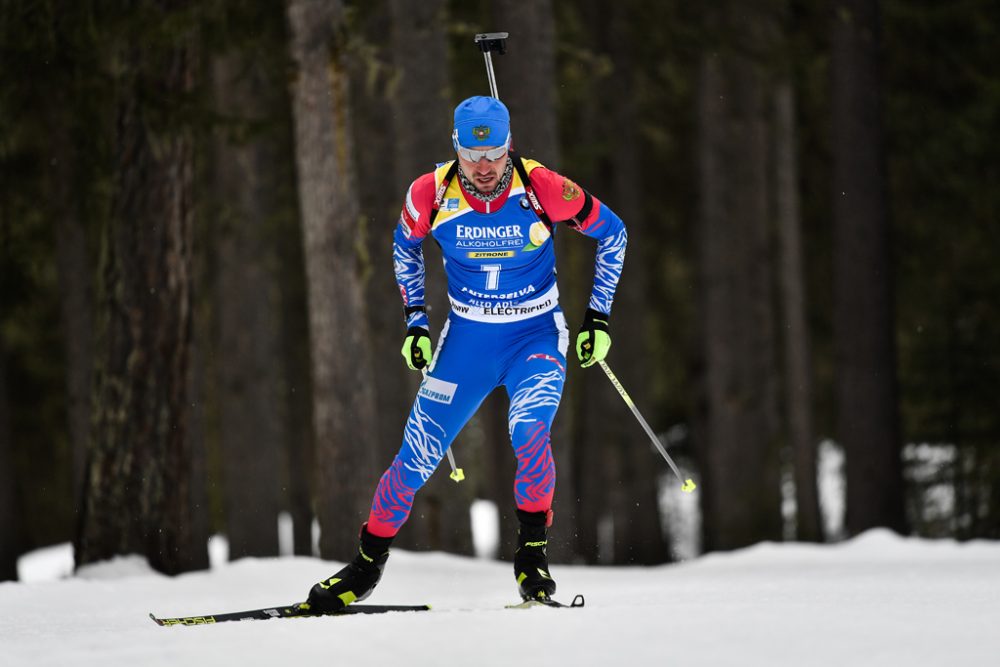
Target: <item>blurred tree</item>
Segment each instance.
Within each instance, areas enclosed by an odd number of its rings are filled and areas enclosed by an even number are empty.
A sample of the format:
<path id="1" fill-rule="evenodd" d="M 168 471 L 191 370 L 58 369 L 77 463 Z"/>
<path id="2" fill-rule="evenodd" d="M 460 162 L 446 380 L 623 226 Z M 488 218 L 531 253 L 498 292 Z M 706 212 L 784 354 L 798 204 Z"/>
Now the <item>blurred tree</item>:
<path id="1" fill-rule="evenodd" d="M 637 395 L 648 398 L 650 310 L 648 300 L 649 262 L 644 253 L 655 245 L 656 230 L 641 213 L 641 144 L 638 100 L 630 93 L 636 88 L 637 40 L 630 39 L 640 9 L 635 2 L 610 3 L 604 39 L 614 70 L 606 80 L 608 94 L 600 96 L 610 104 L 604 115 L 608 125 L 602 134 L 607 138 L 607 185 L 601 195 L 625 222 L 629 236 L 626 279 L 616 296 L 613 317 L 615 325 L 615 373 L 630 387 L 638 389 Z M 606 406 L 604 415 L 615 409 L 622 418 L 613 420 L 618 426 L 602 446 L 618 459 L 611 497 L 614 538 L 613 559 L 615 563 L 654 564 L 670 560 L 659 509 L 659 478 L 662 468 L 638 424 L 632 422 L 625 406 L 603 377 L 597 377 L 604 384 L 602 396 Z"/>
<path id="2" fill-rule="evenodd" d="M 995 65 L 1000 56 L 1000 4 L 986 0 L 955 4 L 890 0 L 882 4 L 885 26 L 883 33 L 885 125 L 895 265 L 901 413 L 904 443 L 929 443 L 936 463 L 923 471 L 907 470 L 908 519 L 914 532 L 920 535 L 1000 538 L 1000 412 L 996 411 L 995 388 L 1000 381 L 1000 350 L 995 343 L 1000 337 L 1000 272 L 995 270 L 1000 237 L 996 223 L 999 200 L 1000 137 L 995 130 L 1000 113 L 1000 72 Z M 941 506 L 940 498 L 953 494 L 954 504 Z"/>
<path id="3" fill-rule="evenodd" d="M 774 92 L 774 127 L 775 195 L 780 253 L 781 312 L 783 321 L 784 387 L 788 442 L 791 453 L 796 502 L 796 528 L 798 540 L 822 541 L 823 537 L 818 494 L 817 442 L 813 429 L 812 401 L 813 401 L 810 334 L 807 325 L 805 294 L 805 270 L 803 265 L 801 231 L 801 209 L 799 191 L 798 151 L 795 95 L 790 78 L 782 77 L 776 85 Z"/>
<path id="4" fill-rule="evenodd" d="M 273 136 L 241 134 L 238 129 L 267 116 L 269 98 L 280 88 L 270 87 L 266 72 L 239 54 L 218 57 L 212 67 L 217 110 L 236 125 L 216 141 L 215 162 L 216 193 L 224 203 L 222 230 L 218 234 L 217 303 L 220 424 L 227 532 L 230 559 L 278 555 L 277 523 L 282 452 L 286 441 L 280 391 L 282 373 L 278 335 L 278 290 L 269 268 L 275 264 L 267 235 L 267 224 L 276 208 L 272 184 L 279 180 Z"/>
<path id="5" fill-rule="evenodd" d="M 701 468 L 704 548 L 709 551 L 737 548 L 765 539 L 780 540 L 782 533 L 778 458 L 777 369 L 772 283 L 774 272 L 771 242 L 768 164 L 770 87 L 761 59 L 774 45 L 774 19 L 767 2 L 722 6 L 708 10 L 708 27 L 721 39 L 717 49 L 705 53 L 700 72 L 699 113 L 702 123 L 699 131 L 701 303 L 703 320 L 705 413 L 699 444 Z"/>
<path id="6" fill-rule="evenodd" d="M 190 404 L 184 429 L 190 469 L 189 498 L 190 514 L 187 528 L 191 543 L 195 545 L 207 544 L 212 531 L 211 522 L 211 503 L 210 486 L 212 482 L 209 473 L 208 451 L 205 422 L 206 385 L 205 380 L 205 358 L 203 342 L 195 330 L 197 316 L 193 313 L 192 334 L 190 348 L 190 370 L 186 392 Z M 203 570 L 210 567 L 208 549 L 197 548 L 192 550 L 187 562 L 188 569 Z M 192 273 L 196 289 L 198 284 L 198 257 L 194 257 Z"/>
<path id="7" fill-rule="evenodd" d="M 19 504 L 17 500 L 16 474 L 14 469 L 13 444 L 8 400 L 7 383 L 6 354 L 3 338 L 0 336 L 0 582 L 18 580 L 17 562 L 21 551 Z"/>
<path id="8" fill-rule="evenodd" d="M 46 190 L 50 195 L 49 203 L 55 227 L 56 265 L 58 269 L 62 327 L 65 348 L 68 420 L 72 454 L 73 502 L 80 502 L 90 418 L 93 353 L 93 301 L 92 286 L 93 264 L 80 204 L 84 199 L 80 190 L 81 179 L 77 173 L 79 160 L 73 118 L 66 110 L 74 107 L 72 91 L 56 86 L 54 94 L 58 99 L 45 108 L 49 135 Z M 65 17 L 61 8 L 57 15 Z"/>
<path id="9" fill-rule="evenodd" d="M 893 278 L 882 102 L 880 19 L 878 0 L 836 0 L 832 21 L 832 133 L 834 261 L 834 334 L 836 349 L 836 386 L 837 438 L 844 445 L 846 460 L 846 529 L 852 536 L 877 525 L 905 531 L 894 330 Z"/>
<path id="10" fill-rule="evenodd" d="M 272 296 L 275 300 L 280 361 L 278 385 L 280 392 L 281 445 L 284 493 L 283 502 L 293 521 L 293 550 L 296 555 L 313 555 L 313 493 L 315 466 L 308 305 L 302 229 L 295 169 L 295 151 L 292 122 L 292 107 L 288 82 L 290 59 L 287 47 L 289 36 L 284 3 L 228 5 L 236 51 L 259 78 L 262 93 L 255 106 L 255 116 L 243 126 L 248 140 L 264 145 L 268 154 L 263 186 L 268 202 L 268 215 L 263 221 L 260 243 L 264 251 Z"/>
<path id="11" fill-rule="evenodd" d="M 84 223 L 74 210 L 77 199 L 70 190 L 77 179 L 71 162 L 75 160 L 72 142 L 61 129 L 54 128 L 52 146 L 53 153 L 50 191 L 53 195 L 52 204 L 55 209 L 56 237 L 56 262 L 58 269 L 60 291 L 61 318 L 65 347 L 68 420 L 72 454 L 73 502 L 78 502 L 82 495 L 87 443 L 89 435 L 93 362 L 93 321 L 92 266 Z"/>
<path id="12" fill-rule="evenodd" d="M 186 446 L 191 300 L 192 147 L 189 130 L 178 113 L 180 99 L 193 89 L 193 17 L 187 2 L 132 2 L 118 55 L 120 93 L 117 122 L 115 183 L 111 216 L 106 232 L 100 314 L 100 358 L 83 510 L 74 548 L 77 566 L 128 553 L 144 553 L 154 568 L 168 574 L 186 571 L 206 545 L 190 542 L 190 463 Z"/>
<path id="13" fill-rule="evenodd" d="M 806 276 L 803 253 L 798 134 L 799 125 L 794 84 L 795 38 L 789 3 L 779 9 L 780 43 L 773 96 L 773 129 L 774 195 L 779 255 L 781 344 L 784 358 L 784 416 L 796 498 L 796 537 L 804 541 L 823 541 L 823 532 L 819 505 L 817 456 L 818 443 L 814 433 L 813 402 L 812 346 L 807 317 Z"/>
<path id="14" fill-rule="evenodd" d="M 695 106 L 696 74 L 702 48 L 701 6 L 670 0 L 653 6 L 641 2 L 616 4 L 612 13 L 627 25 L 627 35 L 618 30 L 609 35 L 613 70 L 607 74 L 610 93 L 600 92 L 595 96 L 610 108 L 605 112 L 610 123 L 601 136 L 586 142 L 591 154 L 632 155 L 633 166 L 620 173 L 621 165 L 603 161 L 608 180 L 615 185 L 612 208 L 625 207 L 629 238 L 626 266 L 613 315 L 615 367 L 650 423 L 681 466 L 692 467 L 684 458 L 692 441 L 689 434 L 696 394 L 692 389 L 693 366 L 700 343 L 695 334 L 695 258 L 693 236 L 696 229 L 696 174 L 691 167 L 697 139 Z M 667 467 L 654 452 L 614 391 L 606 395 L 617 407 L 607 407 L 619 420 L 624 451 L 629 451 L 646 488 L 658 481 L 664 492 L 657 494 L 660 508 L 673 513 L 662 517 L 665 532 L 680 535 L 687 518 L 671 501 L 675 482 Z M 647 505 L 650 491 L 640 491 L 632 501 Z M 637 308 L 636 315 L 622 315 L 622 307 Z M 683 554 L 697 550 L 697 544 L 685 543 Z M 603 390 L 610 390 L 605 378 L 597 376 Z M 622 511 L 626 502 L 632 494 L 621 494 Z M 660 550 L 658 559 L 670 557 Z"/>
<path id="15" fill-rule="evenodd" d="M 106 81 L 90 74 L 105 55 L 93 28 L 95 9 L 91 3 L 48 0 L 41 2 L 6 2 L 0 20 L 0 66 L 5 84 L 0 95 L 0 123 L 5 129 L 0 155 L 4 166 L 2 195 L 8 212 L 11 281 L 0 312 L 10 324 L 9 371 L 19 389 L 12 398 L 12 425 L 21 451 L 15 454 L 26 505 L 36 509 L 37 518 L 25 524 L 29 543 L 44 544 L 65 539 L 74 522 L 72 515 L 79 500 L 89 418 L 92 358 L 92 279 L 96 262 L 92 236 L 106 204 L 99 185 L 106 176 L 108 91 Z"/>
<path id="16" fill-rule="evenodd" d="M 359 270 L 358 227 L 360 222 L 352 157 L 352 129 L 343 48 L 344 9 L 339 0 L 289 0 L 287 7 L 290 29 L 290 52 L 295 69 L 291 82 L 297 168 L 309 302 L 317 472 L 316 509 L 321 531 L 320 552 L 323 557 L 349 560 L 356 552 L 358 527 L 371 506 L 372 480 L 376 479 L 373 448 L 369 446 L 376 436 L 374 381 L 368 329 Z"/>
<path id="17" fill-rule="evenodd" d="M 394 25 L 388 0 L 377 0 L 356 8 L 350 13 L 349 46 L 346 52 L 351 94 L 352 127 L 355 138 L 354 164 L 357 172 L 364 248 L 360 268 L 363 278 L 372 351 L 377 421 L 376 438 L 371 444 L 375 454 L 375 470 L 387 468 L 399 449 L 403 427 L 418 377 L 410 376 L 398 353 L 401 342 L 401 306 L 392 268 L 391 233 L 398 218 L 400 202 L 396 186 L 397 152 L 394 125 L 396 115 L 396 77 L 394 63 Z M 417 534 L 409 528 L 399 534 L 394 544 L 398 547 L 413 549 L 418 547 Z M 414 122 L 409 132 L 421 132 L 420 124 Z M 377 478 L 368 481 L 373 495 Z"/>
<path id="18" fill-rule="evenodd" d="M 606 435 L 618 422 L 607 419 L 603 409 L 613 397 L 602 374 L 581 370 L 575 351 L 575 334 L 587 306 L 593 275 L 595 245 L 563 227 L 557 227 L 555 236 L 561 305 L 565 312 L 570 332 L 567 354 L 567 379 L 553 435 L 553 448 L 557 466 L 557 489 L 554 506 L 559 515 L 552 532 L 552 556 L 568 562 L 581 558 L 589 563 L 608 562 L 613 541 L 598 529 L 611 518 L 610 490 L 618 471 L 609 464 L 610 454 Z M 594 101 L 604 92 L 609 68 L 600 48 L 605 15 L 603 3 L 592 1 L 572 6 L 563 5 L 557 19 L 560 28 L 558 38 L 563 50 L 570 50 L 560 70 L 561 85 L 565 87 L 564 104 L 570 109 L 558 127 L 561 140 L 555 147 L 546 147 L 545 138 L 537 130 L 532 142 L 553 153 L 556 162 L 548 165 L 572 179 L 599 198 L 606 198 L 601 188 L 602 174 L 598 156 L 603 155 L 605 126 L 602 114 L 607 110 Z M 615 318 L 611 339 L 621 341 L 616 335 L 618 324 Z"/>

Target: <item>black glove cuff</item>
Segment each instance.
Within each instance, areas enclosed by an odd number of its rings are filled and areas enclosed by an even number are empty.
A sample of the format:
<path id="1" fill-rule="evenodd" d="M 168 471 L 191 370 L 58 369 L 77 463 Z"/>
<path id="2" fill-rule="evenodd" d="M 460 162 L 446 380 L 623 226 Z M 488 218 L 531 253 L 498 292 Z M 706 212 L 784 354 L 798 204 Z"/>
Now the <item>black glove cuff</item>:
<path id="1" fill-rule="evenodd" d="M 428 328 L 415 326 L 413 327 L 409 327 L 406 332 L 406 336 L 413 336 L 418 337 L 423 336 L 429 338 L 429 332 Z"/>
<path id="2" fill-rule="evenodd" d="M 584 316 L 583 322 L 581 326 L 581 330 L 597 330 L 609 332 L 609 315 L 588 307 Z"/>

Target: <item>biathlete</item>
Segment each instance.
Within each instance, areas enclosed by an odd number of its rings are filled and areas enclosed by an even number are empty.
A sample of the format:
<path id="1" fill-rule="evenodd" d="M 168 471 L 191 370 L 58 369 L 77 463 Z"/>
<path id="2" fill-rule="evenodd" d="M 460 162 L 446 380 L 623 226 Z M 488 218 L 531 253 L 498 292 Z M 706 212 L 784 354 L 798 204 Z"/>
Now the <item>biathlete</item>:
<path id="1" fill-rule="evenodd" d="M 517 462 L 514 495 L 520 526 L 513 570 L 520 595 L 526 600 L 551 597 L 557 589 L 547 563 L 546 544 L 556 477 L 549 436 L 566 377 L 567 325 L 558 302 L 553 235 L 560 224 L 598 240 L 595 274 L 589 305 L 576 341 L 576 352 L 584 368 L 604 359 L 612 342 L 607 329 L 614 294 L 623 266 L 627 237 L 623 221 L 611 210 L 572 181 L 532 160 L 519 157 L 511 150 L 510 115 L 498 98 L 476 96 L 463 101 L 454 111 L 453 144 L 458 157 L 415 179 L 408 191 L 394 235 L 394 270 L 403 302 L 407 328 L 402 354 L 410 369 L 427 369 L 404 429 L 402 448 L 379 481 L 367 522 L 361 526 L 359 554 L 344 569 L 311 587 L 308 604 L 318 611 L 334 611 L 368 596 L 381 578 L 392 540 L 408 518 L 415 495 L 438 466 L 452 442 L 492 389 L 503 384 L 509 396 L 509 432 Z M 425 301 L 425 273 L 421 244 L 429 235 L 442 247 L 451 309 L 432 355 Z"/>

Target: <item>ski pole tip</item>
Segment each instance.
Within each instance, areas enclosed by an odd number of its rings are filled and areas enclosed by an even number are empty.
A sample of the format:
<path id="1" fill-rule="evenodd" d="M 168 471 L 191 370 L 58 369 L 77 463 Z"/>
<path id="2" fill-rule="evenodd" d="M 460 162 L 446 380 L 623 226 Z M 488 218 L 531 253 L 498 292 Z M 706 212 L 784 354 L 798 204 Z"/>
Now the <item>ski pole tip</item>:
<path id="1" fill-rule="evenodd" d="M 454 480 L 457 484 L 465 479 L 464 470 L 460 468 L 456 468 L 450 475 L 450 478 Z"/>
<path id="2" fill-rule="evenodd" d="M 693 480 L 689 478 L 682 484 L 681 490 L 686 493 L 690 493 L 694 491 L 697 487 Z"/>

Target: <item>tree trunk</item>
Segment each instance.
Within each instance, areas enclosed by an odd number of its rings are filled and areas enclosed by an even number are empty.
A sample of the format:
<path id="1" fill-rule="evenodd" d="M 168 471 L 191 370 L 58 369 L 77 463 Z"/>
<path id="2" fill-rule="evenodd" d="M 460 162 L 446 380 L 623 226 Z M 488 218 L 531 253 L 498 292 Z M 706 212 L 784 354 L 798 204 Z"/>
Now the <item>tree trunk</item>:
<path id="1" fill-rule="evenodd" d="M 117 126 L 115 182 L 111 217 L 107 228 L 100 317 L 101 333 L 95 407 L 83 511 L 75 548 L 77 566 L 128 553 L 145 553 L 154 569 L 171 574 L 185 570 L 203 544 L 192 544 L 190 533 L 190 464 L 185 431 L 188 416 L 188 359 L 191 334 L 192 140 L 176 119 L 157 117 L 144 103 L 156 91 L 155 97 L 182 95 L 192 90 L 193 68 L 190 35 L 172 39 L 169 47 L 153 46 L 160 42 L 132 34 L 120 59 L 123 69 Z M 159 6 L 165 15 L 178 14 L 184 9 L 177 3 L 162 2 Z"/>
<path id="2" fill-rule="evenodd" d="M 278 556 L 277 522 L 281 464 L 285 432 L 279 388 L 281 373 L 278 339 L 278 310 L 276 285 L 267 268 L 275 263 L 267 242 L 266 225 L 275 212 L 272 184 L 276 181 L 274 152 L 266 135 L 249 140 L 220 139 L 216 151 L 216 182 L 224 209 L 222 219 L 225 223 L 219 235 L 217 300 L 220 419 L 226 522 L 230 558 Z M 244 122 L 263 115 L 268 92 L 263 75 L 236 56 L 219 59 L 213 68 L 217 108 L 228 117 Z"/>
<path id="3" fill-rule="evenodd" d="M 882 130 L 879 8 L 876 0 L 838 0 L 834 5 L 832 33 L 832 111 L 834 267 L 834 332 L 836 356 L 837 434 L 845 449 L 847 511 L 846 528 L 851 536 L 878 525 L 901 532 L 906 530 L 904 509 L 894 330 L 893 275 L 884 135 Z"/>
<path id="4" fill-rule="evenodd" d="M 802 258 L 800 199 L 798 187 L 797 134 L 794 94 L 791 84 L 786 80 L 777 85 L 774 96 L 775 114 L 774 120 L 775 192 L 781 254 L 781 294 L 784 319 L 785 396 L 789 444 L 792 455 L 797 510 L 796 527 L 798 540 L 817 542 L 823 540 L 817 485 L 817 444 L 813 434 L 811 348 L 806 313 L 805 290 L 805 275 Z"/>
<path id="5" fill-rule="evenodd" d="M 599 526 L 610 510 L 610 488 L 614 478 L 612 467 L 606 459 L 604 431 L 610 424 L 601 417 L 602 405 L 600 396 L 607 398 L 607 386 L 593 371 L 597 369 L 582 370 L 575 350 L 576 334 L 588 304 L 594 273 L 596 246 L 592 241 L 564 228 L 555 237 L 560 275 L 560 301 L 566 315 L 570 336 L 567 358 L 567 380 L 553 439 L 557 470 L 556 506 L 559 512 L 559 524 L 552 532 L 560 531 L 569 513 L 573 550 L 563 555 L 563 561 L 583 559 L 588 564 L 598 563 L 602 556 Z M 558 156 L 572 165 L 572 171 L 564 174 L 585 187 L 600 180 L 603 175 L 592 160 L 585 159 L 589 151 L 575 144 L 566 147 L 566 157 Z M 577 8 L 588 40 L 599 40 L 606 22 L 605 5 L 595 0 L 588 0 Z M 598 104 L 583 104 L 576 109 L 580 136 L 598 137 L 603 131 L 603 109 Z"/>
<path id="6" fill-rule="evenodd" d="M 282 241 L 280 279 L 284 289 L 281 305 L 281 339 L 285 384 L 284 406 L 288 429 L 286 455 L 286 466 L 288 477 L 287 503 L 293 522 L 293 551 L 296 556 L 313 556 L 312 525 L 314 517 L 312 489 L 314 485 L 315 447 L 312 392 L 310 370 L 307 298 L 303 273 L 302 242 L 296 229 L 295 238 L 299 241 L 297 251 Z"/>
<path id="7" fill-rule="evenodd" d="M 298 178 L 308 290 L 317 468 L 317 513 L 321 529 L 320 552 L 323 557 L 349 560 L 356 552 L 358 526 L 367 514 L 376 478 L 372 443 L 376 441 L 374 382 L 356 246 L 359 216 L 352 158 L 352 145 L 347 82 L 342 56 L 343 6 L 336 0 L 290 0 L 287 7 L 291 32 L 290 52 L 296 70 L 291 84 Z"/>
<path id="8" fill-rule="evenodd" d="M 207 337 L 199 334 L 197 330 L 198 319 L 196 315 L 193 322 L 190 355 L 190 369 L 188 381 L 188 394 L 190 407 L 187 413 L 187 425 L 185 429 L 190 467 L 189 503 L 192 511 L 188 528 L 191 544 L 198 546 L 191 551 L 183 569 L 188 570 L 204 570 L 210 567 L 207 545 L 211 533 L 208 458 L 205 434 L 205 395 L 206 391 L 204 342 Z M 193 272 L 196 287 L 203 283 L 198 280 L 199 262 L 196 258 Z"/>
<path id="9" fill-rule="evenodd" d="M 287 493 L 286 500 L 293 523 L 293 551 L 296 556 L 313 556 L 312 526 L 314 518 L 313 494 L 315 463 L 315 447 L 312 390 L 311 384 L 307 292 L 304 270 L 302 231 L 296 215 L 294 227 L 286 228 L 277 243 L 279 282 L 282 286 L 280 330 L 285 394 L 283 400 L 287 429 L 286 466 L 287 474 Z"/>
<path id="10" fill-rule="evenodd" d="M 14 445 L 12 435 L 7 387 L 6 354 L 3 341 L 0 337 L 0 582 L 18 580 L 17 562 L 20 554 L 19 508 L 13 452 Z"/>
<path id="11" fill-rule="evenodd" d="M 420 49 L 400 54 L 395 27 L 399 23 L 406 24 L 409 19 L 392 13 L 405 10 L 389 3 L 376 3 L 361 16 L 355 32 L 364 35 L 366 45 L 384 46 L 384 52 L 373 47 L 351 53 L 352 104 L 355 134 L 360 144 L 355 151 L 367 245 L 365 289 L 373 354 L 378 436 L 376 451 L 376 470 L 387 468 L 400 448 L 403 429 L 421 375 L 409 373 L 399 353 L 405 328 L 401 302 L 392 267 L 391 237 L 400 213 L 402 197 L 409 182 L 403 183 L 403 164 L 413 164 L 418 157 L 401 149 L 396 138 L 397 127 L 402 127 L 408 143 L 426 127 L 423 123 L 435 121 L 426 112 L 424 104 L 435 106 L 432 94 L 421 98 L 412 110 L 419 120 L 409 116 L 411 110 L 400 103 L 399 97 L 415 87 L 397 69 L 395 58 L 403 60 L 412 55 L 423 61 L 427 54 Z M 424 543 L 419 516 L 415 513 L 393 543 L 398 547 L 413 549 Z M 393 157 L 388 173 L 386 156 Z M 434 156 L 424 155 L 428 165 Z M 424 4 L 416 5 L 423 16 Z M 425 92 L 434 90 L 430 84 Z"/>
<path id="12" fill-rule="evenodd" d="M 732 549 L 761 541 L 782 538 L 778 457 L 777 376 L 774 338 L 767 168 L 767 85 L 754 61 L 732 49 L 720 49 L 717 54 L 703 56 L 699 88 L 701 209 L 700 236 L 701 289 L 705 370 L 705 429 L 700 444 L 704 546 L 706 551 Z M 756 35 L 761 17 L 750 17 L 749 33 Z"/>

